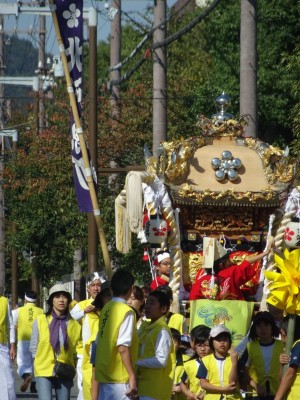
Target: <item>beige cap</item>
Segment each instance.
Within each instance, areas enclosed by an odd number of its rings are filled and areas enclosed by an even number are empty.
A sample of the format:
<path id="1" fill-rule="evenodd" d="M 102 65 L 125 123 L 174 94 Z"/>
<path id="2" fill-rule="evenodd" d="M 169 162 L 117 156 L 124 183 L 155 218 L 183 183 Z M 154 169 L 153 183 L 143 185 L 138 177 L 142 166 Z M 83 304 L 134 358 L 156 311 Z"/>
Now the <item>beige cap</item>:
<path id="1" fill-rule="evenodd" d="M 49 293 L 49 295 L 47 301 L 49 303 L 51 296 L 56 293 L 63 292 L 67 294 L 69 298 L 70 302 L 72 298 L 71 294 L 68 290 L 65 285 L 61 283 L 58 283 L 56 284 L 50 288 Z"/>
<path id="2" fill-rule="evenodd" d="M 230 330 L 223 325 L 217 325 L 213 327 L 210 332 L 210 338 L 215 338 L 219 335 L 223 333 L 225 333 L 231 335 L 231 334 Z"/>

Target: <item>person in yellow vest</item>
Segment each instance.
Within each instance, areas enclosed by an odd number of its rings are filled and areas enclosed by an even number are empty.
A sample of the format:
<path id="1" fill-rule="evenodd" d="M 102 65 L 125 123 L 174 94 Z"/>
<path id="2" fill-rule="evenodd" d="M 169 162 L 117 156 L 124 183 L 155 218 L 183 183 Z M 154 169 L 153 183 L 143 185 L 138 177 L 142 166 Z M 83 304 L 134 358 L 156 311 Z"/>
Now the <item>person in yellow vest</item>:
<path id="1" fill-rule="evenodd" d="M 187 328 L 185 319 L 183 315 L 178 313 L 174 313 L 170 311 L 168 311 L 166 315 L 167 325 L 168 323 L 169 328 L 173 328 L 176 329 L 182 334 L 187 332 Z M 173 300 L 173 293 L 171 288 L 167 285 L 159 285 L 156 290 L 162 291 L 167 294 L 170 300 L 170 304 L 172 304 Z"/>
<path id="2" fill-rule="evenodd" d="M 111 301 L 105 304 L 101 312 L 99 324 L 95 363 L 95 380 L 100 383 L 99 399 L 104 400 L 127 400 L 132 397 L 136 396 L 137 390 L 136 375 L 135 377 L 134 366 L 137 355 L 138 340 L 135 316 L 135 311 L 126 303 L 131 295 L 134 282 L 134 278 L 131 273 L 123 269 L 119 269 L 113 274 L 110 285 L 113 296 Z"/>
<path id="3" fill-rule="evenodd" d="M 285 400 L 283 399 L 291 400 L 295 400 L 299 399 L 300 389 L 300 340 L 297 340 L 293 345 L 290 354 L 289 361 L 289 365 L 281 381 L 274 400 Z"/>
<path id="4" fill-rule="evenodd" d="M 284 351 L 284 344 L 282 340 L 274 339 L 279 337 L 280 330 L 276 323 L 272 314 L 267 311 L 260 311 L 255 316 L 249 332 L 249 341 L 246 351 L 246 355 L 242 355 L 247 359 L 243 374 L 244 381 L 250 385 L 248 389 L 253 391 L 253 396 L 266 397 L 269 399 L 273 399 L 279 387 L 282 372 L 282 368 L 280 362 L 280 356 Z"/>
<path id="5" fill-rule="evenodd" d="M 209 343 L 210 328 L 209 328 L 202 324 L 201 328 L 195 327 L 196 335 L 193 334 L 192 347 L 195 352 L 195 355 L 185 362 L 183 367 L 184 371 L 181 377 L 181 381 L 180 385 L 182 393 L 190 400 L 199 400 L 204 398 L 204 391 L 200 388 L 199 380 L 196 376 L 201 362 L 202 358 L 212 353 Z"/>
<path id="6" fill-rule="evenodd" d="M 95 362 L 97 343 L 97 339 L 98 333 L 96 337 L 91 343 L 91 351 L 90 362 L 92 365 L 92 373 L 91 396 L 91 400 L 98 400 L 99 394 L 99 384 L 95 379 Z M 110 288 L 110 284 L 108 281 L 103 284 L 100 292 L 96 297 L 92 304 L 100 311 L 101 311 L 106 303 L 112 299 L 112 296 Z"/>
<path id="7" fill-rule="evenodd" d="M 18 341 L 17 346 L 17 364 L 18 368 L 16 373 L 24 379 L 19 391 L 25 392 L 30 384 L 30 393 L 36 393 L 35 384 L 33 380 L 33 362 L 31 352 L 29 351 L 29 347 L 33 324 L 38 315 L 40 315 L 44 313 L 43 309 L 35 305 L 37 298 L 37 293 L 29 289 L 25 294 L 24 301 L 24 306 L 17 308 L 13 314 L 13 321 L 17 331 L 17 337 Z"/>
<path id="8" fill-rule="evenodd" d="M 57 375 L 54 369 L 56 361 L 67 365 L 70 372 L 75 376 L 75 363 L 76 347 L 80 339 L 81 329 L 80 324 L 71 317 L 69 311 L 69 305 L 72 299 L 70 293 L 63 284 L 59 283 L 50 288 L 48 300 L 49 309 L 46 314 L 38 316 L 33 325 L 30 348 L 34 362 L 34 373 L 38 395 L 40 400 L 52 400 L 52 389 L 54 389 L 57 399 L 62 400 L 69 400 L 71 389 L 73 385 L 73 377 L 68 374 L 69 376 Z"/>
<path id="9" fill-rule="evenodd" d="M 183 353 L 185 352 L 185 349 L 180 346 L 181 342 L 181 336 L 179 331 L 173 328 L 170 328 L 173 340 L 175 357 L 172 358 L 172 368 L 171 377 L 173 382 L 172 395 L 171 400 L 186 400 L 186 396 L 182 392 L 180 387 L 180 383 L 181 377 L 184 371 Z"/>
<path id="10" fill-rule="evenodd" d="M 140 330 L 139 335 L 139 348 L 138 359 L 136 363 L 137 368 L 138 388 L 139 400 L 168 400 L 172 397 L 173 381 L 171 376 L 172 368 L 172 361 L 175 357 L 174 348 L 171 332 L 166 322 L 165 316 L 169 309 L 170 305 L 170 300 L 167 294 L 159 290 L 155 290 L 149 294 L 145 307 L 145 316 L 151 321 L 145 321 Z"/>
<path id="11" fill-rule="evenodd" d="M 16 396 L 14 383 L 14 379 L 12 366 L 12 362 L 15 358 L 16 354 L 15 343 L 16 339 L 15 334 L 15 328 L 13 322 L 10 308 L 8 300 L 3 294 L 4 289 L 0 287 L 0 396 L 1 400 L 15 400 Z"/>
<path id="12" fill-rule="evenodd" d="M 77 303 L 70 311 L 72 317 L 82 324 L 82 337 L 77 347 L 77 383 L 79 392 L 78 393 L 77 400 L 91 400 L 91 395 L 92 366 L 90 363 L 90 347 L 91 341 L 95 340 L 98 329 L 100 312 L 95 307 L 92 303 L 95 299 L 98 293 L 100 293 L 102 285 L 106 280 L 104 274 L 98 272 L 94 272 L 86 276 L 86 290 L 88 294 L 88 298 Z"/>
<path id="13" fill-rule="evenodd" d="M 200 386 L 206 392 L 204 399 L 207 400 L 219 400 L 223 398 L 227 400 L 234 400 L 241 399 L 238 384 L 238 357 L 237 352 L 233 351 L 229 354 L 229 352 L 232 342 L 231 334 L 228 328 L 223 325 L 216 325 L 211 329 L 209 343 L 211 349 L 213 353 L 202 358 L 196 377 L 200 379 Z"/>

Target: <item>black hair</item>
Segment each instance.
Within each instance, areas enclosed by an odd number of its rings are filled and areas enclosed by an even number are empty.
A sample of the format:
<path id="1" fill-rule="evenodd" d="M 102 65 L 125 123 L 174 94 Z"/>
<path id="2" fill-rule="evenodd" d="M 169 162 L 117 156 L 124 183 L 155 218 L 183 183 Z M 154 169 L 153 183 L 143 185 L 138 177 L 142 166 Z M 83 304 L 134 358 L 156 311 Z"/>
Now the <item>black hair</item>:
<path id="1" fill-rule="evenodd" d="M 165 292 L 159 290 L 155 290 L 155 291 L 150 292 L 149 297 L 151 296 L 155 298 L 156 298 L 160 305 L 160 307 L 166 306 L 168 312 L 170 305 L 170 300 L 168 296 Z"/>
<path id="2" fill-rule="evenodd" d="M 223 256 L 215 261 L 214 260 L 213 268 L 215 271 L 216 272 L 217 272 L 219 267 L 224 263 L 229 260 L 230 260 L 230 256 L 229 258 L 230 253 L 229 252 Z"/>
<path id="3" fill-rule="evenodd" d="M 102 289 L 96 296 L 93 302 L 92 303 L 97 309 L 102 310 L 102 309 L 108 300 L 112 298 L 111 292 L 109 287 L 105 287 L 107 288 Z"/>
<path id="4" fill-rule="evenodd" d="M 165 285 L 161 285 L 156 288 L 156 290 L 163 292 L 169 297 L 171 303 L 173 300 L 173 292 L 171 288 L 167 284 Z"/>
<path id="5" fill-rule="evenodd" d="M 203 344 L 207 341 L 209 341 L 210 328 L 204 325 L 199 325 L 192 329 L 194 330 L 193 335 L 193 337 L 191 334 L 191 338 L 196 346 L 197 343 L 198 344 Z M 196 352 L 190 357 L 190 360 L 199 358 Z"/>
<path id="6" fill-rule="evenodd" d="M 132 274 L 128 271 L 123 269 L 119 269 L 113 274 L 110 285 L 114 296 L 126 295 L 132 287 L 134 283 L 135 280 Z"/>
<path id="7" fill-rule="evenodd" d="M 212 351 L 214 351 L 213 343 L 213 339 L 214 340 L 220 336 L 225 336 L 229 338 L 229 342 L 230 344 L 229 348 L 231 347 L 232 343 L 232 337 L 230 333 L 226 332 L 223 332 L 218 335 L 214 337 L 210 337 L 209 340 L 209 345 Z"/>
<path id="8" fill-rule="evenodd" d="M 181 340 L 181 336 L 180 332 L 176 329 L 171 327 L 170 329 L 171 333 L 172 336 L 174 340 L 176 340 L 179 344 L 180 346 Z"/>
<path id="9" fill-rule="evenodd" d="M 25 296 L 31 299 L 36 300 L 37 298 L 37 293 L 35 291 L 31 290 L 27 290 L 25 293 Z"/>
<path id="10" fill-rule="evenodd" d="M 193 340 L 194 341 L 196 337 L 202 334 L 202 335 L 206 335 L 206 332 L 208 332 L 208 337 L 211 329 L 205 325 L 197 325 L 191 330 L 190 335 L 191 340 Z"/>
<path id="11" fill-rule="evenodd" d="M 272 337 L 274 338 L 278 337 L 280 333 L 280 329 L 279 328 L 276 324 L 275 320 L 273 316 L 270 312 L 266 311 L 259 311 L 255 316 L 249 332 L 249 340 L 252 341 L 259 339 L 256 333 L 256 326 L 258 322 L 263 321 L 271 325 L 272 329 Z"/>
<path id="12" fill-rule="evenodd" d="M 209 340 L 210 329 L 208 328 L 209 329 L 205 329 L 198 331 L 198 332 L 194 338 L 194 343 L 197 344 L 202 344 Z"/>

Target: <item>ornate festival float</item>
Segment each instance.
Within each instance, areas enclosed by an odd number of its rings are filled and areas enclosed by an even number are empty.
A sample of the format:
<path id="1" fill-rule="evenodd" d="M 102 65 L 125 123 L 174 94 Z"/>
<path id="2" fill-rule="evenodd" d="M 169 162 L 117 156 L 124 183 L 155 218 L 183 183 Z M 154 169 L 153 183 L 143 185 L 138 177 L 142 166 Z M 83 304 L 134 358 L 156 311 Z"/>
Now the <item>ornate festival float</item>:
<path id="1" fill-rule="evenodd" d="M 157 158 L 152 157 L 149 151 L 145 151 L 146 169 L 142 172 L 131 172 L 127 175 L 125 186 L 115 201 L 116 211 L 116 237 L 118 250 L 125 253 L 131 249 L 131 234 L 136 234 L 148 250 L 150 256 L 152 275 L 156 276 L 153 261 L 154 252 L 157 247 L 168 247 L 171 253 L 172 271 L 169 284 L 174 292 L 174 302 L 173 307 L 179 309 L 179 304 L 189 299 L 189 293 L 195 282 L 195 277 L 204 266 L 203 261 L 204 242 L 209 238 L 215 239 L 230 255 L 232 263 L 238 265 L 250 255 L 258 254 L 265 249 L 271 230 L 275 237 L 276 246 L 280 249 L 280 256 L 284 258 L 282 246 L 283 238 L 298 235 L 298 244 L 300 248 L 300 231 L 292 235 L 296 230 L 288 224 L 300 213 L 293 200 L 287 201 L 295 182 L 297 165 L 294 159 L 289 156 L 288 151 L 275 147 L 256 139 L 245 137 L 244 130 L 247 123 L 247 116 L 241 116 L 238 120 L 226 111 L 231 101 L 224 92 L 215 100 L 219 112 L 210 118 L 198 115 L 197 130 L 194 137 L 161 143 Z M 249 301 L 234 301 L 223 298 L 218 303 L 214 284 L 210 284 L 202 290 L 204 300 L 190 301 L 190 327 L 198 323 L 210 325 L 224 321 L 232 321 L 244 314 L 251 317 L 254 301 L 265 303 L 273 283 L 283 278 L 274 275 L 283 262 L 265 259 L 254 263 L 255 275 L 241 287 L 244 299 Z M 286 201 L 292 211 L 283 212 Z M 270 302 L 277 307 L 279 302 L 273 298 Z M 266 278 L 262 272 L 265 268 L 269 271 Z M 234 303 L 234 315 L 231 311 Z M 210 257 L 217 257 L 212 253 Z"/>

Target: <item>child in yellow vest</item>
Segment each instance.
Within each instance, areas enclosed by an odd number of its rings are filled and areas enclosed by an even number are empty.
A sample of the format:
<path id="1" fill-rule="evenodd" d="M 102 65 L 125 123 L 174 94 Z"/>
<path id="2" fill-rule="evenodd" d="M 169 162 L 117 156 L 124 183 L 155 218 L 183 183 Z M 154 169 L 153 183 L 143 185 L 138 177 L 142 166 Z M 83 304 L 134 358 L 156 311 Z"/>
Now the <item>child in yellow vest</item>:
<path id="1" fill-rule="evenodd" d="M 290 400 L 295 400 L 299 399 L 300 389 L 300 339 L 294 343 L 290 353 L 290 357 L 289 366 L 281 381 L 274 400 L 281 400 L 285 399 Z"/>
<path id="2" fill-rule="evenodd" d="M 187 329 L 185 319 L 183 315 L 178 313 L 174 313 L 169 310 L 166 315 L 165 318 L 166 316 L 167 325 L 171 328 L 177 329 L 180 333 L 181 334 L 186 333 Z M 170 305 L 172 304 L 173 300 L 173 292 L 171 288 L 167 285 L 159 285 L 156 290 L 162 291 L 168 295 L 170 301 Z"/>
<path id="3" fill-rule="evenodd" d="M 237 382 L 238 382 L 238 356 L 235 351 L 229 352 L 232 343 L 231 332 L 223 325 L 216 325 L 211 329 L 209 343 L 211 349 L 213 353 L 202 358 L 197 374 L 197 376 L 200 380 L 200 386 L 206 392 L 204 398 L 206 400 L 221 400 L 219 399 L 234 400 L 241 399 Z"/>
<path id="4" fill-rule="evenodd" d="M 194 328 L 191 332 L 191 346 L 195 353 L 189 360 L 184 363 L 184 371 L 181 377 L 181 381 L 180 385 L 182 393 L 190 400 L 196 400 L 203 399 L 204 395 L 204 391 L 200 388 L 199 380 L 196 376 L 199 368 L 200 363 L 203 357 L 207 356 L 211 353 L 211 349 L 209 343 L 209 339 L 210 329 L 204 325 L 201 325 Z"/>
<path id="5" fill-rule="evenodd" d="M 243 374 L 244 380 L 249 384 L 250 390 L 253 390 L 253 396 L 266 397 L 270 400 L 274 397 L 279 386 L 282 370 L 280 362 L 280 356 L 284 351 L 284 345 L 282 341 L 274 338 L 279 336 L 280 331 L 271 313 L 266 311 L 261 311 L 255 315 L 249 334 L 249 339 L 250 341 L 247 347 L 245 360 L 247 359 Z"/>
<path id="6" fill-rule="evenodd" d="M 172 358 L 172 368 L 171 377 L 173 381 L 172 400 L 186 400 L 186 396 L 181 392 L 180 384 L 180 380 L 182 375 L 184 371 L 183 362 L 183 356 L 186 349 L 180 346 L 181 342 L 181 336 L 179 331 L 173 328 L 170 328 L 173 340 L 174 346 L 174 350 L 175 354 Z"/>
<path id="7" fill-rule="evenodd" d="M 165 316 L 169 309 L 170 305 L 169 297 L 161 291 L 156 290 L 150 293 L 145 306 L 145 316 L 151 321 L 147 321 L 143 324 L 139 333 L 139 356 L 136 364 L 137 368 L 138 386 L 138 394 L 140 400 L 167 400 L 171 399 L 173 383 L 171 378 L 172 364 L 172 358 L 171 354 L 174 353 L 174 346 L 169 327 L 167 326 Z"/>

